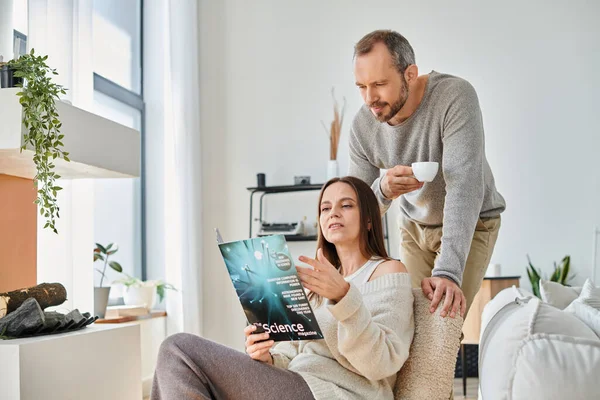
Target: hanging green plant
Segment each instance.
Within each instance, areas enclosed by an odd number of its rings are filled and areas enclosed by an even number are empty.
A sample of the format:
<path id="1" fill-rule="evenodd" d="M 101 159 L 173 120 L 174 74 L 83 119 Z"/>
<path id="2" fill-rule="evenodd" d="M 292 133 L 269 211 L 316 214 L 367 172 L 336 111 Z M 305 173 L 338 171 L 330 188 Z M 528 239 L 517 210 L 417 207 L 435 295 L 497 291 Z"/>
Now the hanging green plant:
<path id="1" fill-rule="evenodd" d="M 52 170 L 56 167 L 53 162 L 57 157 L 69 162 L 68 153 L 61 149 L 65 146 L 62 142 L 64 135 L 60 134 L 61 125 L 55 102 L 61 94 L 66 94 L 66 89 L 62 86 L 52 82 L 51 75 L 58 75 L 55 69 L 51 69 L 46 63 L 48 56 L 36 56 L 33 48 L 30 53 L 8 62 L 8 66 L 14 70 L 14 77 L 23 79 L 22 83 L 18 85 L 23 89 L 16 94 L 20 97 L 20 103 L 23 108 L 23 123 L 27 131 L 24 137 L 24 142 L 21 148 L 21 153 L 29 145 L 35 152 L 33 159 L 36 169 L 34 180 L 37 190 L 37 198 L 34 202 L 39 206 L 40 214 L 47 219 L 44 228 L 48 228 L 57 233 L 56 224 L 56 219 L 60 218 L 59 209 L 56 198 L 58 193 L 62 188 L 55 185 L 55 180 L 61 177 Z"/>

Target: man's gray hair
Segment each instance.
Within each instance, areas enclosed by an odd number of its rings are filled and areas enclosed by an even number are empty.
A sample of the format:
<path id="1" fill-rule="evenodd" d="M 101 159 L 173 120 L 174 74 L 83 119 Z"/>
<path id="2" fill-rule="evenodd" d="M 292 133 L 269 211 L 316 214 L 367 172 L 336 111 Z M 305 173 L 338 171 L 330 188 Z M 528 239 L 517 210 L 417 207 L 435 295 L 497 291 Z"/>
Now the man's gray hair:
<path id="1" fill-rule="evenodd" d="M 378 43 L 384 43 L 391 55 L 395 66 L 400 73 L 403 74 L 408 66 L 415 63 L 415 55 L 412 47 L 406 38 L 397 32 L 390 30 L 376 30 L 364 36 L 354 47 L 354 57 L 360 56 L 368 53 L 372 51 L 374 45 Z"/>

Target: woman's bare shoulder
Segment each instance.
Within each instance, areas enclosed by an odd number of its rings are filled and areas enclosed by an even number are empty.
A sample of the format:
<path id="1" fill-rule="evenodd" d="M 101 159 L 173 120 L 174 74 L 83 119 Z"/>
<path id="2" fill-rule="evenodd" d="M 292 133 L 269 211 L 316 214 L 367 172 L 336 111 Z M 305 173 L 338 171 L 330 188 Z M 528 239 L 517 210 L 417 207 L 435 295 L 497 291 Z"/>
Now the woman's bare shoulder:
<path id="1" fill-rule="evenodd" d="M 370 280 L 372 280 L 380 276 L 393 273 L 407 273 L 407 269 L 401 261 L 391 259 L 383 262 L 379 265 L 373 273 Z"/>

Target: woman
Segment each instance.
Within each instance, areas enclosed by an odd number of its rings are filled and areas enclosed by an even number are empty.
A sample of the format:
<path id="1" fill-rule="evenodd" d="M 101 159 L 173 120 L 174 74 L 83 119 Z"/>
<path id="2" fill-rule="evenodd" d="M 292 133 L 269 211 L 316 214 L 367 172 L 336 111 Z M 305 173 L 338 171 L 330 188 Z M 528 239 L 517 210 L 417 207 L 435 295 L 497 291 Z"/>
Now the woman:
<path id="1" fill-rule="evenodd" d="M 324 340 L 272 343 L 267 333 L 255 334 L 253 325 L 245 328 L 247 356 L 232 349 L 189 334 L 177 334 L 167 339 L 161 347 L 152 390 L 152 399 L 391 399 L 396 375 L 407 358 L 414 331 L 413 300 L 409 276 L 402 262 L 390 259 L 385 251 L 379 206 L 375 196 L 369 186 L 357 178 L 346 177 L 329 180 L 322 189 L 319 199 L 319 239 L 316 259 L 301 256 L 299 260 L 311 267 L 297 267 L 298 274 L 313 304 L 314 313 L 324 335 Z"/>

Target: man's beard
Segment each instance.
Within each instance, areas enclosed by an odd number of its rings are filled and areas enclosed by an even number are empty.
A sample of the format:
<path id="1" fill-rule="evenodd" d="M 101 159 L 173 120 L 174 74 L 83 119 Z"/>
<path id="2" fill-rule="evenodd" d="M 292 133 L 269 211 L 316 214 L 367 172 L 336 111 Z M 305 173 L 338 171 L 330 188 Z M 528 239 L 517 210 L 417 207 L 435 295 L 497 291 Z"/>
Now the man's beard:
<path id="1" fill-rule="evenodd" d="M 384 114 L 374 115 L 378 121 L 383 123 L 388 122 L 400 111 L 406 102 L 408 98 L 408 88 L 406 82 L 403 77 L 403 85 L 400 94 L 399 98 L 396 102 L 392 104 L 388 113 Z M 381 108 L 381 109 L 390 104 L 383 102 L 376 102 L 369 105 L 370 108 Z"/>

